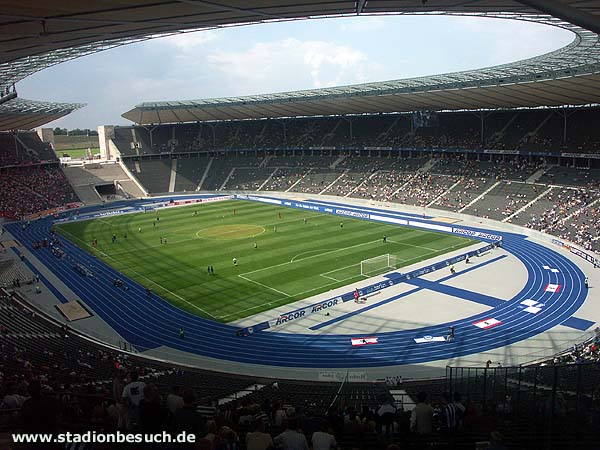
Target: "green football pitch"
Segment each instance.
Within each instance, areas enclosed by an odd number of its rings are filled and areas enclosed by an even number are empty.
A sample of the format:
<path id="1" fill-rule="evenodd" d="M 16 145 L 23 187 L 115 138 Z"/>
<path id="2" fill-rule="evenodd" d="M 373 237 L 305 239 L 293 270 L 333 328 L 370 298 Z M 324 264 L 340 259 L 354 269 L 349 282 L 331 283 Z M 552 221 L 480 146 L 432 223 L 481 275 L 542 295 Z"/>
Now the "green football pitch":
<path id="1" fill-rule="evenodd" d="M 222 322 L 232 321 L 302 299 L 332 289 L 354 283 L 391 270 L 386 262 L 377 261 L 363 265 L 361 275 L 361 261 L 384 255 L 391 255 L 396 267 L 405 266 L 474 244 L 473 240 L 451 235 L 391 225 L 245 201 L 233 200 L 143 213 L 129 214 L 58 225 L 57 231 L 84 249 L 176 305 L 195 314 Z M 213 265 L 215 275 L 209 275 L 206 268 Z M 97 240 L 96 247 L 92 246 L 92 240 Z M 117 242 L 111 242 L 114 234 Z"/>

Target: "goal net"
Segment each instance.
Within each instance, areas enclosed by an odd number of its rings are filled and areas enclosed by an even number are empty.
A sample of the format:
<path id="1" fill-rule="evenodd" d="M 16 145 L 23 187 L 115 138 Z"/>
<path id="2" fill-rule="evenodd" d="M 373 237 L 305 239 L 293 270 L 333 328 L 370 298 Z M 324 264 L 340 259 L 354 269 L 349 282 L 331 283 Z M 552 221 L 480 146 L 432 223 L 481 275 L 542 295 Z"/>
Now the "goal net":
<path id="1" fill-rule="evenodd" d="M 396 259 L 397 261 L 396 255 L 386 254 L 382 255 L 361 261 L 361 275 L 366 276 L 370 276 L 385 272 L 388 269 L 396 269 Z"/>

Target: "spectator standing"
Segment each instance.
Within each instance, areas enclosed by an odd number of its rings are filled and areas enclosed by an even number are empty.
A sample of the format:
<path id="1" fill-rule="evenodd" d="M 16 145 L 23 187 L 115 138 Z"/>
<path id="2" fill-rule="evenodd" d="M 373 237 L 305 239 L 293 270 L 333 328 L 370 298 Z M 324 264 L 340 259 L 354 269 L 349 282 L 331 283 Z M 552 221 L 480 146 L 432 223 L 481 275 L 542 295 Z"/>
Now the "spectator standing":
<path id="1" fill-rule="evenodd" d="M 270 424 L 269 417 L 263 410 L 260 405 L 254 405 L 252 412 L 253 412 L 253 421 L 255 421 L 259 420 L 263 422 L 264 426 L 265 430 L 266 429 L 268 428 Z"/>
<path id="2" fill-rule="evenodd" d="M 329 432 L 329 425 L 327 421 L 323 421 L 320 426 L 320 430 L 314 433 L 311 440 L 312 442 L 313 450 L 328 450 L 332 449 L 337 448 L 337 443 L 334 436 Z"/>
<path id="3" fill-rule="evenodd" d="M 143 393 L 145 383 L 141 381 L 138 381 L 138 374 L 136 370 L 130 372 L 130 382 L 124 387 L 122 396 L 123 402 L 127 405 L 126 428 L 128 430 L 132 430 L 139 421 L 139 406 L 144 394 Z"/>
<path id="4" fill-rule="evenodd" d="M 211 444 L 211 448 L 217 436 L 218 430 L 216 423 L 214 420 L 209 420 L 206 425 L 206 430 L 207 428 L 206 434 L 203 438 L 209 440 Z"/>
<path id="5" fill-rule="evenodd" d="M 182 393 L 183 403 L 183 407 L 175 411 L 172 421 L 172 431 L 176 434 L 180 433 L 184 431 L 190 434 L 195 434 L 197 440 L 206 433 L 206 419 L 199 413 L 198 413 L 195 406 L 196 400 L 194 393 L 191 389 L 187 389 Z M 193 444 L 189 444 L 184 448 L 193 448 Z"/>
<path id="6" fill-rule="evenodd" d="M 284 432 L 275 437 L 274 441 L 275 445 L 279 446 L 284 450 L 309 450 L 307 439 L 303 434 L 297 431 L 298 427 L 298 421 L 294 418 L 288 419 L 286 428 Z"/>
<path id="7" fill-rule="evenodd" d="M 385 400 L 381 407 L 378 409 L 377 413 L 378 423 L 380 424 L 382 433 L 383 433 L 387 436 L 391 435 L 393 431 L 393 424 L 396 412 L 396 408 L 388 401 L 390 400 Z"/>
<path id="8" fill-rule="evenodd" d="M 214 443 L 214 450 L 239 450 L 239 439 L 236 433 L 230 428 L 224 425 L 219 431 L 219 435 Z"/>
<path id="9" fill-rule="evenodd" d="M 280 427 L 284 424 L 283 423 L 287 417 L 286 413 L 281 404 L 277 404 L 273 406 L 275 410 L 273 423 L 276 427 Z"/>
<path id="10" fill-rule="evenodd" d="M 158 433 L 166 429 L 166 423 L 168 415 L 168 411 L 162 404 L 159 391 L 156 385 L 152 384 L 149 384 L 144 386 L 144 397 L 140 402 L 140 428 L 143 433 Z"/>
<path id="11" fill-rule="evenodd" d="M 184 404 L 183 399 L 180 395 L 180 386 L 173 386 L 171 391 L 168 395 L 166 401 L 166 406 L 169 412 L 173 415 L 178 409 L 182 408 Z"/>
<path id="12" fill-rule="evenodd" d="M 448 392 L 444 392 L 442 396 L 445 404 L 443 406 L 441 411 L 442 415 L 442 421 L 441 426 L 442 430 L 451 433 L 459 429 L 462 425 L 465 409 L 465 408 L 460 402 L 460 394 L 455 393 L 453 402 L 450 395 Z"/>
<path id="13" fill-rule="evenodd" d="M 428 435 L 432 433 L 433 429 L 433 408 L 426 402 L 427 398 L 427 394 L 424 392 L 419 392 L 417 395 L 417 403 L 411 414 L 410 425 L 411 430 L 420 435 Z"/>
<path id="14" fill-rule="evenodd" d="M 113 397 L 117 410 L 118 417 L 117 421 L 117 425 L 120 430 L 126 429 L 127 405 L 123 401 L 123 393 L 125 386 L 125 374 L 126 372 L 124 368 L 119 368 L 116 373 L 113 379 Z"/>
<path id="15" fill-rule="evenodd" d="M 256 419 L 254 422 L 254 431 L 247 433 L 246 438 L 246 446 L 247 450 L 266 450 L 273 446 L 273 439 L 269 434 L 264 432 L 265 430 L 264 421 L 261 419 Z"/>

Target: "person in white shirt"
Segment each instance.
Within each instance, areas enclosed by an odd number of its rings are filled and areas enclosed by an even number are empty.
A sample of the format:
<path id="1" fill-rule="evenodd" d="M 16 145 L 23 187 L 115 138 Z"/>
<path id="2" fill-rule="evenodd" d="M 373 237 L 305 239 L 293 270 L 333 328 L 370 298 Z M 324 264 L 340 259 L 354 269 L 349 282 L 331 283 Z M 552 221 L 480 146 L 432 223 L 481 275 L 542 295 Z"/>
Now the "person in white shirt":
<path id="1" fill-rule="evenodd" d="M 428 435 L 432 433 L 433 429 L 433 408 L 426 402 L 427 398 L 427 394 L 424 392 L 419 392 L 417 395 L 417 403 L 411 414 L 410 425 L 410 430 L 422 435 Z"/>
<path id="2" fill-rule="evenodd" d="M 387 401 L 378 409 L 377 413 L 380 422 L 382 426 L 382 432 L 386 435 L 391 435 L 393 432 L 393 425 L 395 417 L 396 412 L 396 408 Z"/>
<path id="3" fill-rule="evenodd" d="M 184 403 L 183 399 L 180 395 L 180 390 L 179 386 L 173 386 L 172 391 L 166 398 L 166 404 L 167 408 L 171 414 L 174 414 L 176 410 L 182 408 Z"/>
<path id="4" fill-rule="evenodd" d="M 260 419 L 254 421 L 254 431 L 246 434 L 246 446 L 247 450 L 265 450 L 273 446 L 273 439 L 269 434 L 264 432 L 264 421 Z"/>
<path id="5" fill-rule="evenodd" d="M 135 370 L 130 373 L 130 382 L 123 388 L 123 401 L 128 407 L 126 427 L 130 431 L 137 424 L 139 416 L 139 405 L 144 396 L 143 391 L 145 386 L 144 382 L 138 380 L 138 374 Z"/>
<path id="6" fill-rule="evenodd" d="M 285 419 L 287 418 L 286 413 L 282 406 L 279 404 L 277 404 L 274 409 L 275 409 L 274 418 L 273 422 L 276 427 L 280 427 L 282 426 Z"/>
<path id="7" fill-rule="evenodd" d="M 328 422 L 324 421 L 320 425 L 320 431 L 314 432 L 312 438 L 312 442 L 313 450 L 329 450 L 337 448 L 337 443 L 334 436 L 329 433 L 329 426 Z"/>
<path id="8" fill-rule="evenodd" d="M 274 444 L 282 448 L 282 450 L 309 450 L 308 442 L 304 434 L 297 431 L 299 424 L 297 418 L 289 418 L 287 424 L 286 430 L 274 438 Z"/>

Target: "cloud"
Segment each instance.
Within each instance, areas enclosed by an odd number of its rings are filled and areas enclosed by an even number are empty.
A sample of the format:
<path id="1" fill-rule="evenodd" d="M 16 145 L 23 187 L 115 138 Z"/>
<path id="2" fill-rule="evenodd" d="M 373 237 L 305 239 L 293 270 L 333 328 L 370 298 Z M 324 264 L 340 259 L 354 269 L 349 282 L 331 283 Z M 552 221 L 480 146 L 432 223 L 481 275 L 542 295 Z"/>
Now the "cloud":
<path id="1" fill-rule="evenodd" d="M 214 41 L 220 37 L 220 32 L 215 30 L 202 30 L 200 31 L 182 33 L 175 35 L 162 38 L 158 42 L 164 45 L 173 46 L 178 50 L 187 51 L 194 50 L 201 46 Z"/>
<path id="2" fill-rule="evenodd" d="M 294 38 L 288 38 L 275 42 L 257 43 L 246 49 L 235 51 L 215 52 L 208 55 L 207 62 L 213 70 L 220 74 L 221 78 L 235 85 L 237 80 L 238 90 L 248 93 L 265 92 L 274 92 L 278 89 L 292 90 L 307 88 L 315 88 L 345 84 L 363 82 L 369 79 L 370 75 L 379 69 L 380 65 L 371 60 L 361 51 L 346 45 L 342 45 L 331 42 L 311 40 L 305 41 Z"/>

